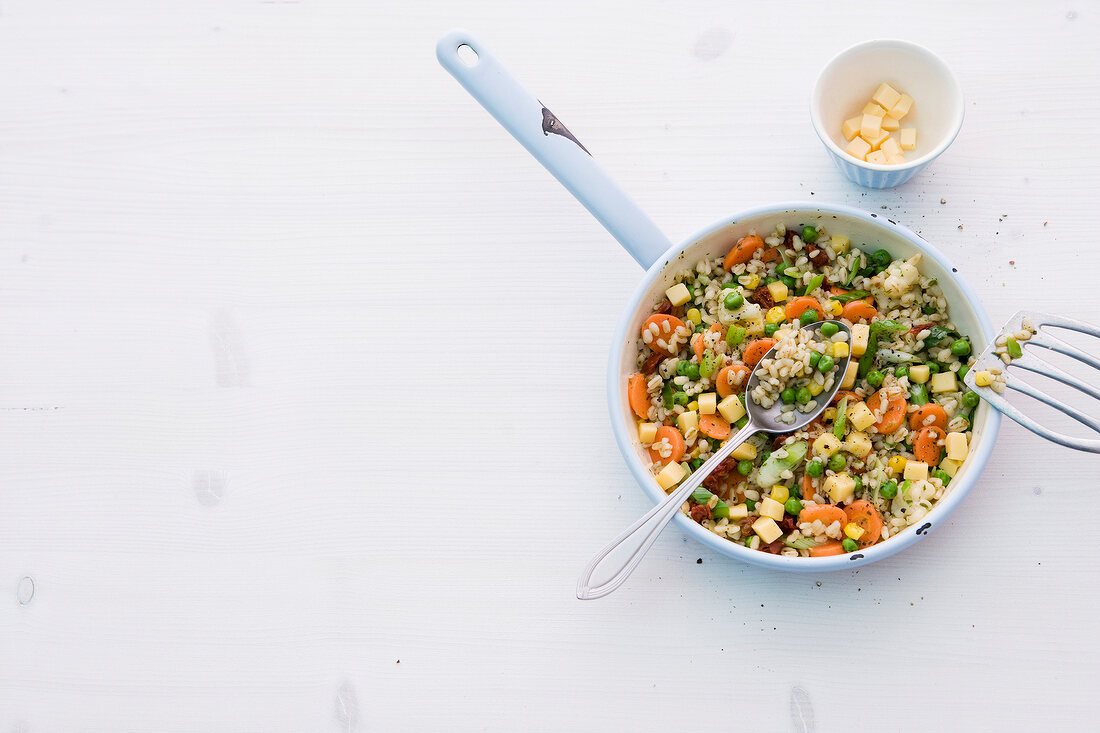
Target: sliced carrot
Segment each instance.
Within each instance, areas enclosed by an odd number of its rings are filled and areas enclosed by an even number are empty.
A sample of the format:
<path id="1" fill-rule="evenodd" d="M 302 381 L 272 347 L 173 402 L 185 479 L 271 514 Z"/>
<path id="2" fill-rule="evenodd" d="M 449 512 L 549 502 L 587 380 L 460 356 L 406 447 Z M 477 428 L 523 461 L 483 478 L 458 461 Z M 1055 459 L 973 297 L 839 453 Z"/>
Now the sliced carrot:
<path id="1" fill-rule="evenodd" d="M 749 344 L 744 350 L 742 356 L 742 362 L 750 368 L 754 368 L 770 349 L 776 345 L 777 339 L 768 337 L 756 340 Z"/>
<path id="2" fill-rule="evenodd" d="M 727 255 L 723 262 L 724 269 L 731 270 L 735 265 L 747 263 L 752 259 L 755 252 L 764 247 L 764 242 L 758 235 L 748 235 L 740 239 Z"/>
<path id="3" fill-rule="evenodd" d="M 856 500 L 843 509 L 848 522 L 856 525 L 864 529 L 864 533 L 857 542 L 861 548 L 873 545 L 880 539 L 883 522 L 881 515 L 872 503 L 866 500 Z"/>
<path id="4" fill-rule="evenodd" d="M 720 440 L 728 438 L 731 432 L 731 427 L 730 423 L 720 416 L 716 414 L 705 414 L 699 416 L 699 431 L 706 436 Z"/>
<path id="5" fill-rule="evenodd" d="M 845 304 L 842 310 L 842 317 L 854 323 L 863 320 L 870 322 L 879 312 L 873 306 L 861 300 L 857 300 Z"/>
<path id="6" fill-rule="evenodd" d="M 682 435 L 678 429 L 668 425 L 657 428 L 654 444 L 659 443 L 663 440 L 667 439 L 672 449 L 670 456 L 667 458 L 662 457 L 652 446 L 649 450 L 650 457 L 654 463 L 663 463 L 667 465 L 675 462 L 679 462 L 685 453 L 685 444 Z"/>
<path id="7" fill-rule="evenodd" d="M 920 407 L 910 415 L 910 427 L 915 430 L 925 426 L 925 420 L 931 416 L 936 419 L 928 425 L 942 429 L 946 429 L 948 420 L 946 412 L 942 406 L 934 403 L 929 403 Z"/>
<path id="8" fill-rule="evenodd" d="M 907 402 L 903 397 L 898 396 L 889 400 L 886 411 L 881 420 L 874 425 L 875 430 L 881 434 L 888 434 L 893 432 L 904 424 Z M 866 404 L 873 414 L 881 409 L 882 401 L 886 398 L 885 389 L 876 392 L 867 399 Z"/>
<path id="9" fill-rule="evenodd" d="M 796 322 L 804 312 L 810 310 L 816 310 L 819 316 L 823 314 L 824 310 L 817 300 L 808 296 L 800 296 L 789 301 L 785 308 L 785 315 L 788 321 L 792 323 Z"/>
<path id="10" fill-rule="evenodd" d="M 700 361 L 703 359 L 705 351 L 705 342 L 701 333 L 697 333 L 692 337 L 691 342 L 692 351 Z"/>
<path id="11" fill-rule="evenodd" d="M 850 290 L 835 285 L 830 287 L 830 294 L 836 296 L 850 292 Z M 860 300 L 874 306 L 874 296 L 869 295 Z"/>
<path id="12" fill-rule="evenodd" d="M 647 388 L 646 378 L 642 374 L 638 373 L 631 376 L 628 381 L 628 400 L 631 407 L 635 414 L 643 420 L 648 419 L 650 404 Z"/>
<path id="13" fill-rule="evenodd" d="M 718 372 L 715 378 L 716 388 L 719 396 L 724 398 L 740 391 L 740 388 L 744 387 L 751 372 L 751 369 L 743 364 L 734 364 L 723 368 Z"/>
<path id="14" fill-rule="evenodd" d="M 841 541 L 829 541 L 809 549 L 809 557 L 823 557 L 841 555 L 846 554 Z"/>
<path id="15" fill-rule="evenodd" d="M 848 521 L 844 510 L 839 507 L 832 505 L 823 504 L 804 507 L 800 513 L 798 520 L 799 524 L 807 522 L 811 523 L 819 519 L 825 527 L 829 527 L 834 521 L 840 521 L 842 526 Z"/>
<path id="16" fill-rule="evenodd" d="M 831 401 L 831 404 L 838 404 L 843 397 L 848 397 L 848 405 L 852 405 L 862 399 L 854 392 L 847 390 L 838 390 L 838 391 Z"/>
<path id="17" fill-rule="evenodd" d="M 930 426 L 920 429 L 913 443 L 914 454 L 917 459 L 931 466 L 938 466 L 941 457 L 942 447 L 938 442 L 946 437 L 946 433 L 938 427 Z"/>
<path id="18" fill-rule="evenodd" d="M 664 352 L 672 356 L 678 353 L 679 348 L 667 346 L 671 337 L 680 328 L 690 331 L 682 320 L 674 316 L 666 314 L 655 314 L 646 319 L 642 326 L 642 334 L 653 324 L 657 326 L 659 334 L 649 345 L 652 350 Z M 662 348 L 657 344 L 657 340 L 663 340 L 667 347 Z"/>
<path id="19" fill-rule="evenodd" d="M 816 492 L 813 482 L 813 479 L 808 474 L 804 474 L 800 484 L 802 499 L 811 500 Z"/>

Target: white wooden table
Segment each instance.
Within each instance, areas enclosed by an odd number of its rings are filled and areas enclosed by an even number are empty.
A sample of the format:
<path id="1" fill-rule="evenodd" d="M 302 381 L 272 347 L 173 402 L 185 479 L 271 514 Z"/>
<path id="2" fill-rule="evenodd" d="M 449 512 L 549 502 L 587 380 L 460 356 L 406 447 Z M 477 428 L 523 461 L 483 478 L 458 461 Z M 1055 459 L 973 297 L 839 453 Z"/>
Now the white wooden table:
<path id="1" fill-rule="evenodd" d="M 611 439 L 603 386 L 610 334 L 640 271 L 601 228 L 436 65 L 434 39 L 456 24 L 471 28 L 587 145 L 675 240 L 734 210 L 778 200 L 813 199 L 888 211 L 953 256 L 998 323 L 1024 304 L 1100 321 L 1097 234 L 1100 8 L 1094 3 L 822 3 L 592 4 L 301 2 L 59 2 L 7 0 L 0 16 L 0 731 L 643 731 L 705 729 L 774 731 L 1095 729 L 1098 579 L 1095 457 L 1053 448 L 1009 422 L 981 482 L 953 519 L 909 552 L 857 571 L 806 577 L 763 571 L 711 554 L 670 528 L 623 590 L 598 603 L 574 599 L 575 577 L 594 550 L 648 507 Z M 881 34 L 909 38 L 938 50 L 958 72 L 968 100 L 966 126 L 952 149 L 911 184 L 885 193 L 861 190 L 841 180 L 813 133 L 805 110 L 815 72 L 838 49 Z"/>

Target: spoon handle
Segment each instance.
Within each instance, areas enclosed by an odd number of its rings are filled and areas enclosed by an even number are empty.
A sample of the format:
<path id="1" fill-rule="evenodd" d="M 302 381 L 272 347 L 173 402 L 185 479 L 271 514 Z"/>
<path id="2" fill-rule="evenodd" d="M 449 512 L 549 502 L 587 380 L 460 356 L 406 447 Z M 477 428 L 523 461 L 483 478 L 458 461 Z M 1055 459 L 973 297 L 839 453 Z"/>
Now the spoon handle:
<path id="1" fill-rule="evenodd" d="M 661 532 L 683 503 L 719 463 L 726 459 L 729 455 L 759 428 L 751 421 L 727 442 L 720 450 L 690 476 L 671 494 L 617 537 L 593 558 L 583 572 L 578 583 L 577 597 L 582 600 L 591 600 L 606 596 L 621 586 L 641 561 Z"/>

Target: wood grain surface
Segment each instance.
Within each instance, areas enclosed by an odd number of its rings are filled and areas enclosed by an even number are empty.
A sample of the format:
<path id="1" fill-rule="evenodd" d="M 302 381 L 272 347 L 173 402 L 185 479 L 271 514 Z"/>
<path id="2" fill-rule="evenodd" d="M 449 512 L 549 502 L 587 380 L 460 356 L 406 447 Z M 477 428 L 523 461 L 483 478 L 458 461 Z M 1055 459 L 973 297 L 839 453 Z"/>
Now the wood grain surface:
<path id="1" fill-rule="evenodd" d="M 888 214 L 942 247 L 977 290 L 995 323 L 1024 306 L 1100 321 L 1097 202 L 1100 198 L 1100 7 L 1095 2 L 599 3 L 216 1 L 165 2 L 6 0 L 0 21 L 0 731 L 611 731 L 1094 730 L 1100 526 L 1094 520 L 1097 458 L 1056 448 L 1007 423 L 985 474 L 958 513 L 910 551 L 859 570 L 804 577 L 760 570 L 708 552 L 670 527 L 623 590 L 597 603 L 574 599 L 575 578 L 592 553 L 648 507 L 612 440 L 603 384 L 611 333 L 641 272 L 626 253 L 435 63 L 434 40 L 454 25 L 470 28 L 558 115 L 675 241 L 735 210 L 784 199 L 841 202 Z M 879 35 L 909 38 L 937 50 L 958 73 L 967 99 L 965 126 L 954 146 L 914 181 L 893 191 L 864 191 L 842 180 L 811 130 L 806 104 L 818 69 L 844 46 Z"/>

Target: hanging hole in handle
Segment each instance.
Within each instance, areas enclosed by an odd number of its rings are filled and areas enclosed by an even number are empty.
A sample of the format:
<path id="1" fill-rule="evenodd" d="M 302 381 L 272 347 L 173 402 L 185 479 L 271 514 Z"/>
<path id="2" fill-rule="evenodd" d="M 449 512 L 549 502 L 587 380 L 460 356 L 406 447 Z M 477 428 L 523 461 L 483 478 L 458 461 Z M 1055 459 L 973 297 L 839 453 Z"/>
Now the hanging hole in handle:
<path id="1" fill-rule="evenodd" d="M 460 44 L 457 49 L 457 54 L 461 62 L 468 67 L 474 67 L 478 62 L 478 54 L 472 47 L 467 44 Z"/>

